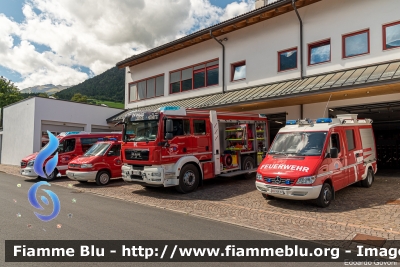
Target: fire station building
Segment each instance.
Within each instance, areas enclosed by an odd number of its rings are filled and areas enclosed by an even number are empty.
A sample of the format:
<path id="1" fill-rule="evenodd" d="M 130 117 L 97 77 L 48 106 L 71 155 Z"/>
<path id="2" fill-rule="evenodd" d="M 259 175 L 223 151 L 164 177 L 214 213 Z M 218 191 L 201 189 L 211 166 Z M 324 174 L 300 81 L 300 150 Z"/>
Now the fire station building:
<path id="1" fill-rule="evenodd" d="M 179 106 L 190 108 L 212 109 L 236 112 L 242 111 L 266 114 L 269 120 L 269 136 L 271 142 L 279 129 L 289 119 L 329 117 L 339 114 L 358 114 L 358 118 L 372 118 L 379 156 L 378 168 L 400 168 L 400 71 L 400 2 L 396 0 L 377 1 L 373 0 L 287 0 L 271 1 L 257 0 L 255 10 L 194 33 L 119 62 L 117 66 L 126 70 L 125 93 L 125 109 L 154 110 L 161 106 Z M 121 120 L 123 113 L 107 119 L 109 122 Z"/>

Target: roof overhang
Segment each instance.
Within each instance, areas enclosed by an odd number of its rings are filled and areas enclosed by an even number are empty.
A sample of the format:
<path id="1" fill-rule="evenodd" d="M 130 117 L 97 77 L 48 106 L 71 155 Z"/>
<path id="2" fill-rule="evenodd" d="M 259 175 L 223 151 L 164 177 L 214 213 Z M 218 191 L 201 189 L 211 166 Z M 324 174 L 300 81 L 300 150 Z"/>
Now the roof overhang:
<path id="1" fill-rule="evenodd" d="M 196 32 L 171 42 L 131 57 L 117 63 L 116 66 L 121 69 L 121 68 L 130 67 L 183 49 L 212 39 L 210 32 L 216 37 L 221 36 L 258 23 L 286 13 L 293 11 L 292 0 L 278 0 L 280 1 L 267 5 L 244 14 Z M 309 5 L 322 0 L 296 0 L 295 3 L 297 9 Z"/>
<path id="2" fill-rule="evenodd" d="M 348 99 L 400 93 L 400 61 L 398 60 L 359 67 L 320 74 L 296 79 L 288 80 L 229 91 L 224 93 L 218 93 L 186 99 L 182 99 L 164 103 L 148 106 L 138 107 L 137 110 L 149 110 L 151 111 L 163 106 L 179 106 L 188 108 L 211 109 L 225 111 L 251 111 L 270 108 L 323 102 Z M 125 111 L 107 119 L 108 122 L 117 121 L 121 121 L 125 115 L 129 111 Z"/>

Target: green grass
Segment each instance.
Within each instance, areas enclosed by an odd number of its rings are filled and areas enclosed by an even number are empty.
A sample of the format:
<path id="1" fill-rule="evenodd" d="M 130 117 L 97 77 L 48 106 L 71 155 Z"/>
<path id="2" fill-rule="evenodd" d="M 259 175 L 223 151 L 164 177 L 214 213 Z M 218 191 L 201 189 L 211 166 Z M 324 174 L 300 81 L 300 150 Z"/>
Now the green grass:
<path id="1" fill-rule="evenodd" d="M 124 109 L 124 103 L 115 102 L 109 101 L 105 101 L 93 99 L 87 99 L 90 100 L 95 101 L 97 105 L 98 104 L 104 104 L 108 106 L 109 107 L 113 108 Z"/>

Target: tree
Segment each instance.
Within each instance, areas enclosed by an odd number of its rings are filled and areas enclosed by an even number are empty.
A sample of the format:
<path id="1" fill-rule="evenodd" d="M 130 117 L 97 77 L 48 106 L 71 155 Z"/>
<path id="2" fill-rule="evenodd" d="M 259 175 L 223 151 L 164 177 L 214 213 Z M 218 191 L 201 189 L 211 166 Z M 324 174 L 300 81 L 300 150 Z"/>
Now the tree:
<path id="1" fill-rule="evenodd" d="M 79 93 L 75 93 L 71 99 L 71 101 L 82 103 L 87 103 L 88 99 L 87 96 L 83 95 Z"/>
<path id="2" fill-rule="evenodd" d="M 23 98 L 20 92 L 16 86 L 9 80 L 8 80 L 2 76 L 0 78 L 0 114 L 1 112 L 0 121 L 0 126 L 2 126 L 3 110 L 4 107 L 19 101 Z"/>
<path id="3" fill-rule="evenodd" d="M 40 93 L 38 96 L 40 97 L 49 98 L 49 95 L 46 93 Z"/>

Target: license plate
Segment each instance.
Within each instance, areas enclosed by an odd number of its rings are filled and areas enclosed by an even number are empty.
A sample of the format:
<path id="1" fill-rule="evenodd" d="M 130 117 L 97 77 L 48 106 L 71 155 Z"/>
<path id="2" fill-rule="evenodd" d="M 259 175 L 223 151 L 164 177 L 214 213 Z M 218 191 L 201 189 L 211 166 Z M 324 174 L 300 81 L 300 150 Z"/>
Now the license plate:
<path id="1" fill-rule="evenodd" d="M 134 170 L 133 172 L 132 170 L 132 174 L 135 175 L 141 175 L 141 171 Z"/>
<path id="2" fill-rule="evenodd" d="M 285 194 L 285 191 L 283 190 L 275 189 L 271 189 L 271 193 L 281 194 Z"/>

